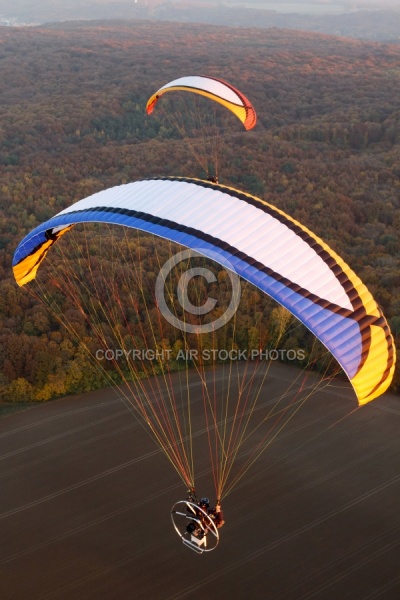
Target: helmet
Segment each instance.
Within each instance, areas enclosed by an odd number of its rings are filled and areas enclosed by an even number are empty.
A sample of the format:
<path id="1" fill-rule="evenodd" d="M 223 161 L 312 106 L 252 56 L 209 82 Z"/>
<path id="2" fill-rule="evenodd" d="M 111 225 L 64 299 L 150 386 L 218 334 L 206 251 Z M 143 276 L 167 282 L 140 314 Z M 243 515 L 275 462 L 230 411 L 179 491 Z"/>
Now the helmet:
<path id="1" fill-rule="evenodd" d="M 205 506 L 207 508 L 209 507 L 210 503 L 208 498 L 204 497 L 202 498 L 201 499 L 199 505 L 200 507 Z"/>

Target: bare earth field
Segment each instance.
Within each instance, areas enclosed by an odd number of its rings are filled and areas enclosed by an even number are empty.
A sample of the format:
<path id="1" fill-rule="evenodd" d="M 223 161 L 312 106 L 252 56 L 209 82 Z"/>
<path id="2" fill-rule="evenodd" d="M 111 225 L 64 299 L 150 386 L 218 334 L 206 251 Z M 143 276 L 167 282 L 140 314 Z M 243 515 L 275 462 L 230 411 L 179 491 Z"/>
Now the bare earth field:
<path id="1" fill-rule="evenodd" d="M 108 600 L 131 599 L 169 600 L 198 599 L 307 600 L 312 598 L 328 600 L 397 600 L 400 596 L 399 558 L 400 554 L 400 398 L 388 394 L 354 413 L 355 399 L 346 383 L 336 382 L 310 399 L 224 503 L 226 522 L 219 547 L 211 554 L 199 556 L 183 546 L 170 525 L 170 508 L 175 501 L 183 498 L 186 490 L 171 466 L 113 390 L 104 390 L 57 401 L 0 418 L 0 595 L 3 600 Z M 277 364 L 272 368 L 264 394 L 273 397 L 294 377 L 295 369 Z M 199 465 L 198 494 L 212 496 L 206 453 Z M 193 397 L 201 407 L 201 388 L 193 379 Z M 205 439 L 200 436 L 195 440 L 196 450 L 207 449 Z M 182 385 L 176 373 L 176 386 Z M 223 386 L 223 376 L 216 385 Z"/>

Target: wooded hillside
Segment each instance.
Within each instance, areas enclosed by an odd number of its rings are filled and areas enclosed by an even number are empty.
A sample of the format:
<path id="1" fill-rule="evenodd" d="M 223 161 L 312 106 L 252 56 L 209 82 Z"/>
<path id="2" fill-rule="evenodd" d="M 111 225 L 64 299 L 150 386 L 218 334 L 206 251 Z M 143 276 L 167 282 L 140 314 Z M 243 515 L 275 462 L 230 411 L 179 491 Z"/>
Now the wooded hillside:
<path id="1" fill-rule="evenodd" d="M 136 21 L 125 23 L 76 23 L 38 28 L 0 28 L 0 319 L 0 386 L 4 400 L 47 399 L 59 393 L 69 393 L 105 384 L 96 373 L 92 373 L 81 350 L 30 296 L 15 285 L 10 266 L 15 247 L 28 231 L 74 201 L 101 189 L 141 178 L 170 175 L 203 176 L 200 168 L 177 139 L 163 135 L 163 123 L 155 116 L 145 117 L 145 102 L 157 88 L 174 78 L 188 74 L 210 75 L 227 80 L 246 94 L 257 109 L 259 120 L 256 129 L 225 144 L 220 179 L 263 198 L 282 209 L 317 233 L 351 265 L 377 298 L 398 340 L 400 335 L 400 46 L 351 41 L 322 35 L 280 30 L 239 29 Z M 247 326 L 257 311 L 253 305 Z M 398 368 L 395 389 L 399 387 Z"/>

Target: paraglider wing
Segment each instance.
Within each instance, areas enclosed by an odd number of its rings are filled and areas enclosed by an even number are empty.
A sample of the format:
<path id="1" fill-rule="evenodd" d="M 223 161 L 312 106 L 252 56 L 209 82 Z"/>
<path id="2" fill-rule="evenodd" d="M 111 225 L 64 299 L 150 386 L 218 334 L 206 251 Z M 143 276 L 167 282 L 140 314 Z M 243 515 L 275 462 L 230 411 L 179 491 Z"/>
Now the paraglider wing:
<path id="1" fill-rule="evenodd" d="M 160 88 L 156 93 L 151 96 L 147 103 L 146 108 L 147 114 L 151 114 L 158 100 L 164 93 L 172 91 L 187 91 L 199 94 L 217 102 L 223 105 L 237 116 L 243 124 L 246 130 L 252 129 L 256 123 L 256 113 L 252 105 L 246 97 L 238 90 L 229 84 L 221 80 L 209 77 L 195 76 L 188 76 L 174 80 Z"/>
<path id="2" fill-rule="evenodd" d="M 389 327 L 377 304 L 365 286 L 344 261 L 319 238 L 298 222 L 266 202 L 231 188 L 193 179 L 176 179 L 171 178 L 139 181 L 101 191 L 72 205 L 35 229 L 24 238 L 16 250 L 13 262 L 14 274 L 18 284 L 23 285 L 35 278 L 37 270 L 50 248 L 69 227 L 82 222 L 104 222 L 136 228 L 170 240 L 215 258 L 216 253 L 233 265 L 239 275 L 272 297 L 308 327 L 331 352 L 347 374 L 355 390 L 359 403 L 364 404 L 382 394 L 389 386 L 393 376 L 395 360 L 395 349 Z"/>

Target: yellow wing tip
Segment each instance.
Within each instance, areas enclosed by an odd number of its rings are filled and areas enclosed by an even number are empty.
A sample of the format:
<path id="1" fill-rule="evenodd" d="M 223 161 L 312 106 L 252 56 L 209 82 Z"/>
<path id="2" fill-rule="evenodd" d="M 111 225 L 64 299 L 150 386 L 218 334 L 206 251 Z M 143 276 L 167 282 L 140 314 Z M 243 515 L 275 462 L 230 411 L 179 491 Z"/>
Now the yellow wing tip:
<path id="1" fill-rule="evenodd" d="M 26 265 L 24 261 L 13 267 L 13 272 L 16 282 L 18 286 L 22 287 L 34 279 L 35 279 L 37 271 L 39 265 L 35 268 L 27 271 Z"/>

